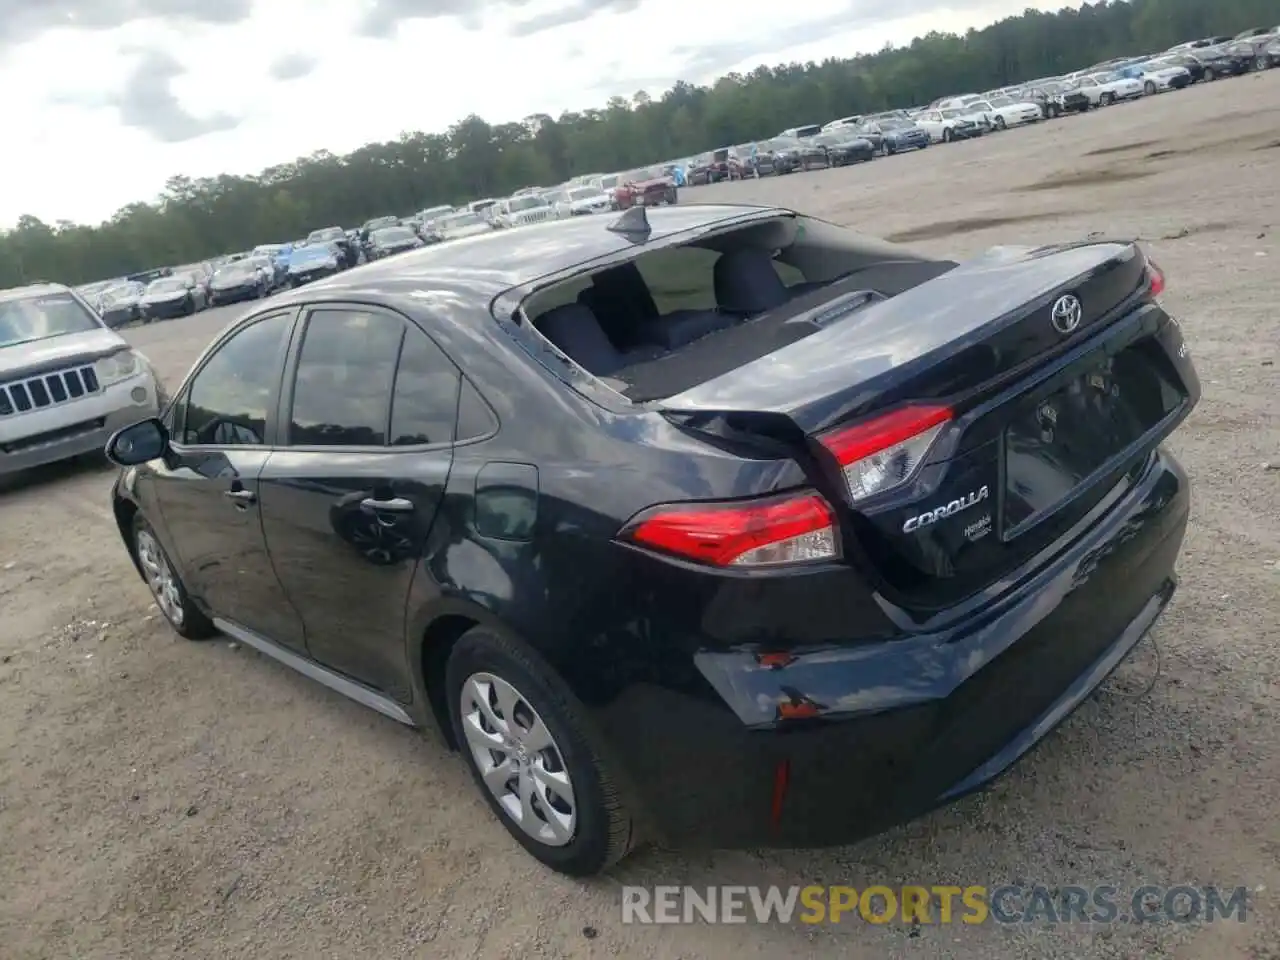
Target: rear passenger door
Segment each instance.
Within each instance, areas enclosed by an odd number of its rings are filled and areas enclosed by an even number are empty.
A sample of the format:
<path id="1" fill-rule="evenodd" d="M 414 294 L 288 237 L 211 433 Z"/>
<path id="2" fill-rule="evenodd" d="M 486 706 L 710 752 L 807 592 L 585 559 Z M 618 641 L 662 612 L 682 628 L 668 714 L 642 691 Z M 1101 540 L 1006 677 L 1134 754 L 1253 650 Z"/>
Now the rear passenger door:
<path id="1" fill-rule="evenodd" d="M 461 375 L 425 331 L 396 312 L 362 305 L 326 305 L 307 310 L 287 364 L 280 400 L 280 442 L 259 479 L 265 538 L 281 582 L 303 619 L 308 652 L 316 661 L 404 703 L 412 699 L 404 636 L 406 602 L 414 573 L 449 477 Z"/>

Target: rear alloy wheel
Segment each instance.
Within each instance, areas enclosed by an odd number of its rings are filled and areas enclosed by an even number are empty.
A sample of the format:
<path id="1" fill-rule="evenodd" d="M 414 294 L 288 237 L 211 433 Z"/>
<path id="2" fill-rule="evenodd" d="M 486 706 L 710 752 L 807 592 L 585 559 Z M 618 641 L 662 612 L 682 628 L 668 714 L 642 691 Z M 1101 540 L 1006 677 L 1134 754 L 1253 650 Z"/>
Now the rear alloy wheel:
<path id="1" fill-rule="evenodd" d="M 1007 129 L 1007 124 L 1005 118 L 1001 115 L 997 115 L 994 122 L 995 128 L 999 131 L 1003 131 Z"/>
<path id="2" fill-rule="evenodd" d="M 182 582 L 160 544 L 154 531 L 140 514 L 136 514 L 133 522 L 134 550 L 141 572 L 158 608 L 175 631 L 185 639 L 199 640 L 213 637 L 217 632 L 211 621 L 193 604 Z"/>
<path id="3" fill-rule="evenodd" d="M 1147 81 L 1144 85 L 1144 94 L 1148 96 L 1154 95 L 1157 91 L 1157 85 L 1152 81 Z"/>
<path id="4" fill-rule="evenodd" d="M 593 876 L 624 857 L 633 844 L 632 822 L 604 765 L 581 708 L 560 679 L 525 646 L 477 626 L 463 636 L 450 653 L 446 678 L 450 713 L 459 745 L 479 789 L 508 832 L 532 855 L 550 868 L 572 876 Z"/>
<path id="5" fill-rule="evenodd" d="M 949 143 L 953 141 L 954 135 L 951 128 L 944 128 L 942 135 L 942 139 L 944 143 Z"/>
<path id="6" fill-rule="evenodd" d="M 1269 69 L 1271 65 L 1269 58 L 1265 56 L 1258 56 L 1254 63 L 1254 69 L 1257 71 L 1263 71 Z"/>

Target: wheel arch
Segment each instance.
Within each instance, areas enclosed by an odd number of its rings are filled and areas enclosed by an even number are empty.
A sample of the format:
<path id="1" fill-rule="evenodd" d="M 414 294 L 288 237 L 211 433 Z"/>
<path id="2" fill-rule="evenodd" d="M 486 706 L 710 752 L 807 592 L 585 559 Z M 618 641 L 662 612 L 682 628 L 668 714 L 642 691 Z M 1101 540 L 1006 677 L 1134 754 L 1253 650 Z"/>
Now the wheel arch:
<path id="1" fill-rule="evenodd" d="M 459 597 L 446 597 L 418 611 L 411 617 L 408 625 L 409 661 L 414 667 L 411 680 L 415 688 L 415 697 L 422 706 L 419 712 L 420 722 L 429 726 L 432 720 L 450 749 L 457 750 L 458 744 L 450 715 L 445 680 L 449 656 L 456 643 L 472 628 L 480 626 L 509 635 L 513 632 L 498 616 L 478 603 Z"/>
<path id="2" fill-rule="evenodd" d="M 114 518 L 122 540 L 136 571 L 142 577 L 142 571 L 138 560 L 134 543 L 133 528 L 134 520 L 139 511 L 138 505 L 129 498 L 116 494 L 112 497 L 112 507 Z"/>

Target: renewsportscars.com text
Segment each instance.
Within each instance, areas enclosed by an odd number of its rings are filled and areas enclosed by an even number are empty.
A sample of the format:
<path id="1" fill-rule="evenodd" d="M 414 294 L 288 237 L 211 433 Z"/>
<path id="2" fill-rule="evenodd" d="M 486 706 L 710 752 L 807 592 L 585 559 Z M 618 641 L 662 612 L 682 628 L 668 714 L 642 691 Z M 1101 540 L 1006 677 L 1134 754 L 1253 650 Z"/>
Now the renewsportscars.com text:
<path id="1" fill-rule="evenodd" d="M 845 922 L 927 924 L 1161 923 L 1200 923 L 1227 920 L 1245 922 L 1248 910 L 1247 887 L 1143 886 L 1127 891 L 1111 885 L 1073 886 L 1039 884 L 1024 886 L 869 886 L 861 889 L 848 886 L 812 886 L 622 887 L 622 923 L 655 924 L 707 923 L 832 924 Z"/>

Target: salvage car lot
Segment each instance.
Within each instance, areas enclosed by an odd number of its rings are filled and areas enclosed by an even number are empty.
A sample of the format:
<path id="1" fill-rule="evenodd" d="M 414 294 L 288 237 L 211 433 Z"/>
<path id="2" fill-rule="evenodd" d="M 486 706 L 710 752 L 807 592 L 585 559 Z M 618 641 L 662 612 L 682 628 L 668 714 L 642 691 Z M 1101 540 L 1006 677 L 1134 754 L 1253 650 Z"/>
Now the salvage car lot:
<path id="1" fill-rule="evenodd" d="M 843 170 L 697 189 L 689 199 L 776 202 L 959 257 L 998 243 L 1033 243 L 1096 233 L 1142 237 L 1169 278 L 1168 306 L 1181 319 L 1204 383 L 1203 403 L 1172 444 L 1195 480 L 1193 516 L 1181 564 L 1183 590 L 1149 644 L 1044 747 L 992 790 L 872 842 L 829 851 L 696 855 L 643 851 L 605 880 L 583 885 L 545 872 L 492 821 L 463 767 L 433 737 L 416 735 L 228 642 L 182 643 L 163 626 L 125 557 L 107 507 L 108 471 L 90 464 L 42 471 L 0 492 L 0 615 L 0 874 L 11 879 L 0 896 L 0 938 L 7 956 L 399 956 L 786 955 L 1013 957 L 1138 955 L 1229 958 L 1275 948 L 1280 922 L 1268 898 L 1280 882 L 1280 827 L 1273 812 L 1279 770 L 1280 470 L 1280 431 L 1272 410 L 1277 394 L 1277 249 L 1271 225 L 1280 226 L 1280 74 L 1211 85 L 1029 129 Z M 1259 888 L 1249 921 L 1208 927 L 918 928 L 847 923 L 840 928 L 622 927 L 618 905 L 620 884 L 1030 884 L 1212 884 Z M 243 307 L 127 331 L 172 386 L 216 331 Z"/>

